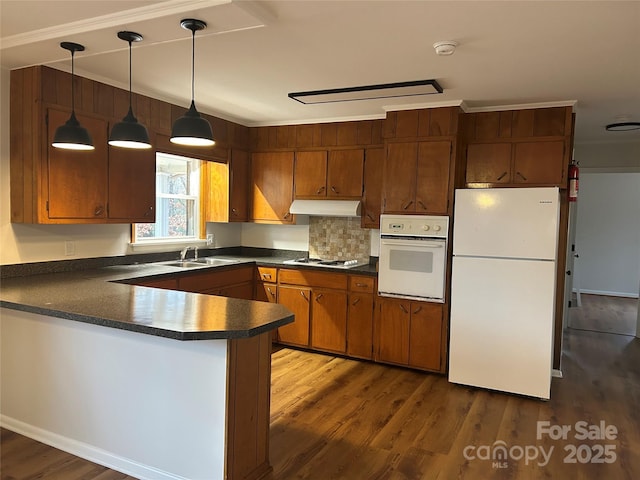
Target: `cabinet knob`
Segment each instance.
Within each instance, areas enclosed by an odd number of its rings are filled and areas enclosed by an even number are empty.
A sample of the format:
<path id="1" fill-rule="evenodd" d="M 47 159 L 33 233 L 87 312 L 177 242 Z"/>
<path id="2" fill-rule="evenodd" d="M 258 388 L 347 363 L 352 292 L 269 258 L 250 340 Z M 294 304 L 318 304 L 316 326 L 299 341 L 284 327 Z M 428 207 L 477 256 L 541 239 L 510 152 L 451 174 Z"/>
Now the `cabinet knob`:
<path id="1" fill-rule="evenodd" d="M 410 200 L 407 204 L 402 207 L 403 210 L 409 209 L 407 208 L 414 203 L 413 200 Z"/>
<path id="2" fill-rule="evenodd" d="M 283 217 L 284 219 L 288 219 L 290 217 L 290 213 L 288 211 Z"/>
<path id="3" fill-rule="evenodd" d="M 427 210 L 427 208 L 422 201 L 418 200 L 418 203 L 423 210 Z"/>
<path id="4" fill-rule="evenodd" d="M 375 218 L 369 213 L 366 214 L 366 215 L 371 221 L 375 221 Z"/>
<path id="5" fill-rule="evenodd" d="M 144 214 L 145 217 L 148 217 L 152 214 L 154 206 L 150 206 Z"/>
<path id="6" fill-rule="evenodd" d="M 94 216 L 98 216 L 102 215 L 104 211 L 104 207 L 102 206 L 97 206 L 94 210 Z"/>
<path id="7" fill-rule="evenodd" d="M 506 172 L 504 172 L 499 176 L 497 178 L 498 182 L 500 180 L 506 176 L 508 172 L 504 171 Z"/>
<path id="8" fill-rule="evenodd" d="M 356 286 L 359 287 L 365 287 L 368 285 L 364 283 L 356 283 Z"/>
<path id="9" fill-rule="evenodd" d="M 301 296 L 306 300 L 308 301 L 308 299 L 305 294 L 304 291 L 300 291 Z"/>
<path id="10" fill-rule="evenodd" d="M 322 186 L 317 189 L 316 194 L 320 194 L 325 190 L 325 186 Z"/>
<path id="11" fill-rule="evenodd" d="M 357 298 L 352 302 L 352 306 L 354 306 L 358 304 L 361 300 L 361 298 Z"/>
<path id="12" fill-rule="evenodd" d="M 263 279 L 271 279 L 271 274 L 265 273 L 263 274 L 262 275 Z"/>
<path id="13" fill-rule="evenodd" d="M 403 304 L 399 304 L 400 309 L 405 313 L 409 313 L 405 306 Z"/>
<path id="14" fill-rule="evenodd" d="M 331 186 L 332 193 L 333 191 L 335 194 L 339 194 L 339 192 L 336 188 L 335 186 Z"/>
<path id="15" fill-rule="evenodd" d="M 516 174 L 520 177 L 521 177 L 522 180 L 527 181 L 527 179 L 521 172 L 517 171 Z"/>
<path id="16" fill-rule="evenodd" d="M 316 300 L 318 303 L 323 296 L 322 292 L 320 295 L 319 293 L 316 297 Z"/>
<path id="17" fill-rule="evenodd" d="M 267 292 L 273 297 L 275 297 L 275 293 L 272 291 L 270 287 L 267 287 Z"/>
<path id="18" fill-rule="evenodd" d="M 422 310 L 422 306 L 420 306 L 415 310 L 414 309 L 413 314 L 417 314 L 418 313 Z"/>
<path id="19" fill-rule="evenodd" d="M 231 211 L 232 215 L 237 216 L 238 216 L 238 213 L 236 209 L 234 208 L 232 208 Z"/>

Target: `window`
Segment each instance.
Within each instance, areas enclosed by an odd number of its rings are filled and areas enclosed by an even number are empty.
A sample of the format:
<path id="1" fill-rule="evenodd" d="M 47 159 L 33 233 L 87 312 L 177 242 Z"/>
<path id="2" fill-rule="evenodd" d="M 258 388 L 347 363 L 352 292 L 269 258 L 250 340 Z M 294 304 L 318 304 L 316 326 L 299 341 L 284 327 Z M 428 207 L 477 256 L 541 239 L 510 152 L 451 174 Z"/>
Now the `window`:
<path id="1" fill-rule="evenodd" d="M 199 236 L 199 196 L 200 190 L 199 171 L 200 161 L 195 159 L 162 153 L 156 153 L 156 223 L 142 223 L 134 224 L 134 243 L 155 242 L 164 241 L 168 242 L 186 240 L 196 240 Z"/>

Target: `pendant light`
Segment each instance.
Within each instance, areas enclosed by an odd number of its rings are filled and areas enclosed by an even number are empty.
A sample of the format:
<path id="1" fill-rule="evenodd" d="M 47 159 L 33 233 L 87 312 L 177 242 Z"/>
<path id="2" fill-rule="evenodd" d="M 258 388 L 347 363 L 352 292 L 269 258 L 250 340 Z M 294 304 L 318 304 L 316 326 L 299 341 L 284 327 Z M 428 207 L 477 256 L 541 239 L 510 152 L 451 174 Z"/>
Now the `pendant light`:
<path id="1" fill-rule="evenodd" d="M 129 42 L 129 109 L 127 114 L 122 121 L 114 125 L 108 143 L 112 146 L 133 149 L 147 149 L 151 148 L 148 133 L 146 128 L 143 124 L 139 123 L 133 113 L 132 106 L 132 65 L 131 58 L 132 42 L 138 42 L 143 39 L 142 35 L 129 31 L 120 31 L 117 35 L 120 39 Z"/>
<path id="2" fill-rule="evenodd" d="M 89 133 L 85 128 L 80 125 L 75 115 L 74 75 L 74 55 L 76 51 L 85 51 L 85 46 L 71 42 L 62 42 L 59 46 L 71 52 L 71 96 L 72 110 L 70 118 L 67 122 L 56 129 L 52 143 L 52 146 L 60 149 L 81 150 L 94 150 L 93 142 Z"/>
<path id="3" fill-rule="evenodd" d="M 193 19 L 183 19 L 180 24 L 182 28 L 192 31 L 192 66 L 191 97 L 191 103 L 188 111 L 174 122 L 170 141 L 173 143 L 190 146 L 211 146 L 215 144 L 211 127 L 208 121 L 200 116 L 196 109 L 194 101 L 194 75 L 195 53 L 195 32 L 204 29 L 207 25 L 204 21 Z"/>

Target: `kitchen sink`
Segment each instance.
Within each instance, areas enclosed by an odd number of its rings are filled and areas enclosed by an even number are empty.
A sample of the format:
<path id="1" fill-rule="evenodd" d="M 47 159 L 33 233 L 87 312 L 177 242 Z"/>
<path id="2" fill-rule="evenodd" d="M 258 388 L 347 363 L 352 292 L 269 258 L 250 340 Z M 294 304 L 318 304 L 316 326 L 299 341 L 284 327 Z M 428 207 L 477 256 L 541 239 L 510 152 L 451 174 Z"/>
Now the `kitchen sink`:
<path id="1" fill-rule="evenodd" d="M 175 261 L 173 262 L 163 263 L 163 265 L 174 267 L 185 268 L 194 268 L 206 266 L 217 266 L 233 264 L 238 262 L 236 260 L 222 259 L 217 258 L 213 257 L 206 257 L 195 260 Z"/>

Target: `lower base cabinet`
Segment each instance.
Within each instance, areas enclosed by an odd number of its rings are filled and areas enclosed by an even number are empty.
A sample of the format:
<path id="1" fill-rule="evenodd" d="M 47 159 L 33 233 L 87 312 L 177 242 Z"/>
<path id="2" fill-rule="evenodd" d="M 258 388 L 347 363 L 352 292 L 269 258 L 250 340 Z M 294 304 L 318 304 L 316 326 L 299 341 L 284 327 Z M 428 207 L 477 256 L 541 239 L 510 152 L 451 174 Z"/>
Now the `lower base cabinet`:
<path id="1" fill-rule="evenodd" d="M 408 366 L 425 370 L 442 372 L 442 334 L 443 304 L 384 298 L 379 298 L 379 309 L 376 319 L 375 357 L 376 361 Z"/>
<path id="2" fill-rule="evenodd" d="M 284 285 L 279 285 L 278 292 L 278 303 L 282 304 L 294 313 L 295 318 L 294 322 L 283 327 L 278 328 L 278 339 L 280 342 L 304 347 L 308 347 L 309 343 L 309 329 L 311 289 L 308 287 L 304 287 Z"/>

